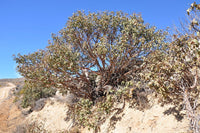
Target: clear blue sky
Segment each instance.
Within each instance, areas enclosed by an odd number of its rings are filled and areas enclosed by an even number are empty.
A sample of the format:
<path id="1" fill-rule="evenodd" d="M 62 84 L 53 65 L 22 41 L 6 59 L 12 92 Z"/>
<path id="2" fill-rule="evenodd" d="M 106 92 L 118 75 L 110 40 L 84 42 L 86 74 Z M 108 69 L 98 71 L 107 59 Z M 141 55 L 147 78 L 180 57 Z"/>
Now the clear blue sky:
<path id="1" fill-rule="evenodd" d="M 51 33 L 56 33 L 64 27 L 67 20 L 72 14 L 74 12 L 78 10 L 84 10 L 93 12 L 106 10 L 111 11 L 116 11 L 121 10 L 128 13 L 141 13 L 145 22 L 158 27 L 159 28 L 165 28 L 168 26 L 173 26 L 173 24 L 179 24 L 179 20 L 185 18 L 186 14 L 186 9 L 190 7 L 188 6 L 195 1 L 192 0 L 0 0 L 0 78 L 15 78 L 19 76 L 16 72 L 16 65 L 13 59 L 12 55 L 19 53 L 26 54 L 45 48 L 48 44 L 48 40 L 51 39 Z"/>

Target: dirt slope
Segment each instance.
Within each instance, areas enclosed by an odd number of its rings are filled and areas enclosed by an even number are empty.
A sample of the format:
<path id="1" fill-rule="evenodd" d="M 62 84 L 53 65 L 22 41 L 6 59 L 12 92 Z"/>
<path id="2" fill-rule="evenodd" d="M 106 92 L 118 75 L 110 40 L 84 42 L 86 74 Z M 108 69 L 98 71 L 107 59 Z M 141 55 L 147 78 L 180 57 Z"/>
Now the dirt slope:
<path id="1" fill-rule="evenodd" d="M 186 133 L 189 128 L 188 126 L 189 122 L 185 116 L 185 111 L 179 112 L 175 109 L 173 105 L 167 104 L 169 105 L 162 106 L 157 103 L 153 104 L 152 107 L 144 111 L 140 111 L 133 108 L 129 108 L 128 103 L 127 103 L 122 113 L 116 115 L 112 114 L 106 119 L 105 123 L 101 125 L 100 129 L 101 129 L 100 133 L 162 133 Z M 45 129 L 53 133 L 56 132 L 68 131 L 73 124 L 72 120 L 66 121 L 63 119 L 66 117 L 66 113 L 68 109 L 66 102 L 60 102 L 53 98 L 49 98 L 44 108 L 40 111 L 34 111 L 25 118 L 22 116 L 21 112 L 13 102 L 14 97 L 10 96 L 10 91 L 16 87 L 10 82 L 7 87 L 0 88 L 0 133 L 12 133 L 13 130 L 15 130 L 16 126 L 21 124 L 25 120 L 26 123 L 35 122 L 43 125 Z M 82 129 L 78 128 L 77 130 L 82 133 L 93 133 L 93 130 L 88 131 L 87 128 Z M 179 117 L 179 120 L 176 119 Z"/>
<path id="2" fill-rule="evenodd" d="M 70 128 L 71 121 L 67 122 L 64 120 L 66 117 L 66 113 L 68 109 L 68 107 L 66 103 L 61 103 L 57 101 L 53 98 L 49 98 L 44 108 L 40 111 L 34 111 L 26 117 L 26 123 L 30 123 L 35 122 L 39 124 L 40 125 L 44 126 L 44 128 L 52 133 L 60 133 L 61 131 L 65 131 Z"/>
<path id="3" fill-rule="evenodd" d="M 189 122 L 185 116 L 181 120 L 177 120 L 175 116 L 171 114 L 165 114 L 166 111 L 171 109 L 174 106 L 170 105 L 161 106 L 157 104 L 158 105 L 155 105 L 151 108 L 144 111 L 140 111 L 133 108 L 129 108 L 127 105 L 124 110 L 121 114 L 113 117 L 112 115 L 108 118 L 107 118 L 105 122 L 100 128 L 100 133 L 187 133 L 189 130 Z M 93 131 L 88 131 L 87 128 L 86 128 L 81 130 L 81 133 L 93 133 Z M 180 113 L 184 114 L 184 111 Z"/>
<path id="4" fill-rule="evenodd" d="M 0 133 L 10 133 L 15 129 L 16 125 L 21 123 L 23 120 L 23 118 L 21 112 L 15 104 L 13 103 L 14 97 L 10 95 L 10 91 L 16 87 L 14 84 L 10 83 L 9 82 L 7 87 L 0 88 Z"/>
<path id="5" fill-rule="evenodd" d="M 185 116 L 185 112 L 183 111 L 179 112 L 175 109 L 173 105 L 167 104 L 169 105 L 161 106 L 160 104 L 156 104 L 151 107 L 151 108 L 144 111 L 140 111 L 131 107 L 130 109 L 127 102 L 123 112 L 117 115 L 114 115 L 114 113 L 107 118 L 104 124 L 101 125 L 100 129 L 100 133 L 187 133 L 189 128 L 189 126 L 188 128 L 189 122 Z M 27 119 L 29 122 L 32 121 L 39 123 L 43 123 L 45 129 L 48 130 L 53 133 L 56 132 L 61 131 L 65 131 L 70 130 L 71 124 L 72 124 L 72 120 L 67 121 L 63 121 L 66 115 L 67 108 L 66 104 L 57 102 L 52 97 L 47 103 L 44 108 L 40 111 L 35 111 L 28 116 Z M 76 127 L 76 131 L 78 131 L 82 133 L 93 133 L 92 129 L 89 132 L 87 128 L 81 129 Z"/>

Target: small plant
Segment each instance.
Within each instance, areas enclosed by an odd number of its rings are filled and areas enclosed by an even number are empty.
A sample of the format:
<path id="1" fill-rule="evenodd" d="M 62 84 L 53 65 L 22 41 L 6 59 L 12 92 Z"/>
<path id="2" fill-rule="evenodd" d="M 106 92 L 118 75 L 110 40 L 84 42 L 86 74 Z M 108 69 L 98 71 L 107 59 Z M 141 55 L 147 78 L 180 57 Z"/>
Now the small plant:
<path id="1" fill-rule="evenodd" d="M 97 107 L 99 112 L 101 112 L 106 114 L 110 114 L 111 111 L 113 107 L 114 101 L 113 95 L 109 95 L 107 96 L 106 97 L 104 101 L 103 99 L 103 101 L 98 103 Z"/>
<path id="2" fill-rule="evenodd" d="M 55 95 L 56 90 L 52 88 L 42 88 L 39 86 L 31 86 L 33 85 L 28 82 L 26 82 L 24 87 L 19 91 L 15 100 L 21 100 L 21 105 L 24 109 L 25 108 L 29 106 L 32 106 L 33 107 L 36 101 L 42 98 L 45 98 L 50 97 Z M 22 96 L 22 99 L 18 98 L 21 96 Z"/>
<path id="3" fill-rule="evenodd" d="M 44 124 L 42 123 L 39 124 L 35 122 L 34 123 L 21 125 L 17 126 L 15 131 L 12 133 L 51 133 L 49 132 L 44 128 Z"/>

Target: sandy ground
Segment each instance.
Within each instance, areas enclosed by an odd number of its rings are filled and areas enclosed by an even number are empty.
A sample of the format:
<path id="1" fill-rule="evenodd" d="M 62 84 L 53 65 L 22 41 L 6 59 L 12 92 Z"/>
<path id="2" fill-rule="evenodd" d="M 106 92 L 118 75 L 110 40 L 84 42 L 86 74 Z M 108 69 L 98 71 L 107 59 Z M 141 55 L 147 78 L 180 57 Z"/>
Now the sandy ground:
<path id="1" fill-rule="evenodd" d="M 66 117 L 66 113 L 68 109 L 68 107 L 66 103 L 62 103 L 58 102 L 53 98 L 50 98 L 47 102 L 44 108 L 40 111 L 34 111 L 26 117 L 26 119 L 27 123 L 31 123 L 35 122 L 40 125 L 44 127 L 46 129 L 52 133 L 56 133 L 60 132 L 65 131 L 70 127 L 71 121 L 67 122 L 64 120 Z"/>
<path id="2" fill-rule="evenodd" d="M 101 129 L 100 133 L 186 133 L 189 129 L 188 124 L 189 126 L 189 122 L 185 116 L 185 111 L 179 112 L 178 113 L 176 109 L 172 110 L 174 106 L 169 104 L 164 106 L 159 105 L 161 104 L 156 104 L 151 107 L 151 108 L 144 111 L 140 111 L 136 109 L 132 108 L 129 108 L 128 103 L 125 107 L 123 112 L 118 115 L 114 117 L 113 118 L 113 114 L 109 116 L 108 117 L 103 125 L 101 125 L 100 129 Z M 72 122 L 73 121 L 64 121 L 65 116 L 66 118 L 67 105 L 63 103 L 60 103 L 56 101 L 52 98 L 47 103 L 44 108 L 40 111 L 35 111 L 28 116 L 27 119 L 28 120 L 33 122 L 42 123 L 46 129 L 52 132 L 52 133 L 60 131 L 66 131 L 70 129 Z M 89 132 L 87 128 L 82 129 L 78 128 L 79 132 L 84 133 L 93 133 L 92 129 Z M 177 120 L 176 116 L 180 115 L 181 113 L 183 117 L 181 119 Z"/>
<path id="3" fill-rule="evenodd" d="M 14 84 L 10 83 L 9 82 L 7 87 L 0 88 L 0 133 L 12 133 L 12 132 L 16 127 L 16 125 L 20 124 L 23 120 L 23 118 L 21 112 L 18 108 L 13 102 L 14 97 L 8 94 L 10 94 L 10 90 L 14 89 L 16 86 Z"/>
<path id="4" fill-rule="evenodd" d="M 170 108 L 174 106 L 170 105 L 162 106 L 158 105 L 154 105 L 153 107 L 149 109 L 144 111 L 140 111 L 133 108 L 128 108 L 130 107 L 126 106 L 123 112 L 115 117 L 110 116 L 100 128 L 100 133 L 187 133 L 189 130 L 189 122 L 185 116 L 182 120 L 178 121 L 173 114 L 168 114 L 170 115 L 164 114 L 165 111 L 170 109 Z M 88 131 L 88 129 L 86 128 L 81 130 L 81 133 L 93 133 L 93 131 Z M 113 126 L 111 125 L 114 124 Z"/>
<path id="5" fill-rule="evenodd" d="M 133 108 L 129 108 L 128 103 L 127 103 L 122 113 L 115 116 L 113 116 L 114 112 L 106 119 L 105 123 L 101 125 L 100 129 L 101 129 L 100 133 L 186 133 L 188 130 L 189 121 L 187 119 L 184 115 L 184 111 L 182 112 L 177 112 L 175 108 L 173 111 L 173 105 L 167 104 L 169 105 L 162 106 L 159 104 L 154 104 L 151 108 L 144 111 L 140 111 Z M 35 111 L 28 115 L 25 119 L 27 123 L 36 122 L 43 125 L 45 129 L 53 133 L 61 131 L 60 132 L 69 130 L 72 124 L 71 120 L 65 122 L 66 113 L 68 109 L 66 102 L 59 102 L 54 98 L 50 98 L 47 102 L 44 108 L 40 111 Z M 16 86 L 10 83 L 9 82 L 8 87 L 0 88 L 0 133 L 12 133 L 16 126 L 24 121 L 24 116 L 23 118 L 21 112 L 13 102 L 14 97 L 9 95 L 10 91 Z M 83 129 L 77 129 L 82 133 L 93 133 L 93 131 L 88 131 L 87 128 Z M 175 116 L 183 113 L 183 117 L 178 121 Z M 168 113 L 165 112 L 168 111 Z"/>

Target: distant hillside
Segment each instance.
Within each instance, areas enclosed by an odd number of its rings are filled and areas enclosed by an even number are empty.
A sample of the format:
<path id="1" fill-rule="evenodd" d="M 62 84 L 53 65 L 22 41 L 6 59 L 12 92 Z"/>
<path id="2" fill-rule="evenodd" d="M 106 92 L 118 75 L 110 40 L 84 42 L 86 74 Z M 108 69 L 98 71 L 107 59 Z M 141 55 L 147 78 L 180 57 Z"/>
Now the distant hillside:
<path id="1" fill-rule="evenodd" d="M 16 85 L 17 86 L 21 86 L 24 82 L 24 78 L 15 78 L 13 79 L 0 79 L 0 87 L 7 86 L 7 83 L 10 82 Z"/>

